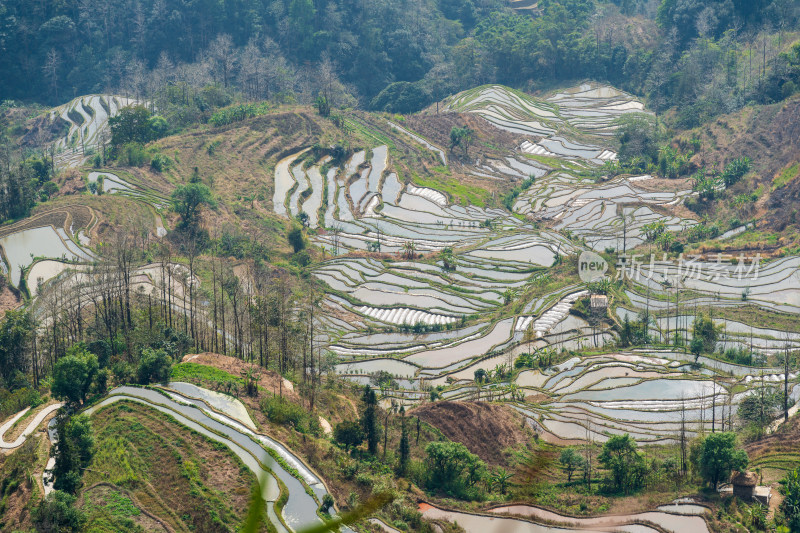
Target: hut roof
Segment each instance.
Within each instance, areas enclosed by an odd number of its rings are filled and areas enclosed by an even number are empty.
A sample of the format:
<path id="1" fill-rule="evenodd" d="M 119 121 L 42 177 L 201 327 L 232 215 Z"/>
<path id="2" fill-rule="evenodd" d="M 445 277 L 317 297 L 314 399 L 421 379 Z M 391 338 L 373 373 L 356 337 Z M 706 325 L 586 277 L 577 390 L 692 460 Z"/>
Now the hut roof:
<path id="1" fill-rule="evenodd" d="M 590 297 L 590 308 L 604 308 L 608 307 L 608 299 L 607 295 L 599 294 L 592 294 Z"/>
<path id="2" fill-rule="evenodd" d="M 732 474 L 730 481 L 732 485 L 737 486 L 755 487 L 758 483 L 758 476 L 753 472 L 739 472 L 737 471 Z"/>

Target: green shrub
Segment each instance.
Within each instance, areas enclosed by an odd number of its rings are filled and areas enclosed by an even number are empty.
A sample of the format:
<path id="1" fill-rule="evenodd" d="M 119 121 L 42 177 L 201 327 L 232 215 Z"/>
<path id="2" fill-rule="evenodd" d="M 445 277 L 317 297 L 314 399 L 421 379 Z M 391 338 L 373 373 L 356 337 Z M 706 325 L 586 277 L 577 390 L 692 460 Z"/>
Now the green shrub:
<path id="1" fill-rule="evenodd" d="M 143 166 L 147 161 L 147 154 L 143 145 L 136 142 L 130 142 L 123 145 L 122 146 L 119 151 L 118 160 L 121 164 L 129 166 Z"/>
<path id="2" fill-rule="evenodd" d="M 221 144 L 222 143 L 221 139 L 216 139 L 209 144 L 207 148 L 207 154 L 212 157 L 215 153 L 217 149 Z"/>
<path id="3" fill-rule="evenodd" d="M 486 466 L 479 458 L 470 452 L 463 444 L 455 442 L 431 442 L 426 446 L 427 485 L 430 489 L 443 491 L 457 497 L 471 499 L 479 497 L 477 484 L 484 479 L 486 472 Z"/>
<path id="4" fill-rule="evenodd" d="M 124 384 L 134 382 L 135 373 L 133 367 L 129 363 L 122 361 L 117 361 L 112 367 L 112 371 L 116 384 Z"/>
<path id="5" fill-rule="evenodd" d="M 265 102 L 261 103 L 251 103 L 235 105 L 217 110 L 209 119 L 209 123 L 214 126 L 220 126 L 229 124 L 268 113 L 270 109 L 270 104 Z"/>
<path id="6" fill-rule="evenodd" d="M 76 497 L 61 491 L 55 490 L 49 494 L 45 500 L 37 507 L 33 511 L 31 515 L 32 521 L 38 532 L 57 532 L 68 533 L 82 531 L 87 519 L 83 511 L 74 506 Z"/>
<path id="7" fill-rule="evenodd" d="M 159 173 L 169 169 L 172 165 L 172 161 L 169 157 L 162 154 L 156 154 L 151 160 L 150 164 L 152 169 Z"/>
<path id="8" fill-rule="evenodd" d="M 302 433 L 313 433 L 318 432 L 319 424 L 313 416 L 308 414 L 301 406 L 291 402 L 283 397 L 278 396 L 264 397 L 261 402 L 261 409 L 270 421 L 276 424 L 290 426 Z"/>
<path id="9" fill-rule="evenodd" d="M 722 179 L 726 188 L 730 187 L 740 180 L 751 168 L 751 160 L 747 157 L 741 157 L 733 160 L 726 166 L 722 174 Z"/>
<path id="10" fill-rule="evenodd" d="M 16 413 L 27 407 L 36 407 L 42 403 L 42 398 L 37 390 L 27 387 L 22 387 L 10 393 L 2 389 L 3 394 L 0 394 L 0 419 L 12 414 Z"/>
<path id="11" fill-rule="evenodd" d="M 166 383 L 169 379 L 171 372 L 172 361 L 164 350 L 143 349 L 142 355 L 137 372 L 137 379 L 140 384 L 145 385 L 153 382 Z"/>

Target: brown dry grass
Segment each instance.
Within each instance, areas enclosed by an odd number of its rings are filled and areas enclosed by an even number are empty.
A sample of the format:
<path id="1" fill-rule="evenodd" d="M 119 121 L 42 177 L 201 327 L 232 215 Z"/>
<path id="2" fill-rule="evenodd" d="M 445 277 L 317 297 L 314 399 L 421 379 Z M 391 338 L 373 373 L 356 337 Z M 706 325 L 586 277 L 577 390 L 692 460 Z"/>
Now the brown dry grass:
<path id="1" fill-rule="evenodd" d="M 7 488 L 3 499 L 4 509 L 0 516 L 0 531 L 7 532 L 32 530 L 31 511 L 38 501 L 35 495 L 41 496 L 42 492 L 41 477 L 49 452 L 49 439 L 39 437 L 37 433 L 30 438 L 20 447 L 9 453 L 0 453 L 0 479 L 18 481 L 16 488 Z"/>
<path id="2" fill-rule="evenodd" d="M 309 108 L 295 107 L 218 128 L 200 126 L 193 130 L 159 140 L 150 145 L 174 161 L 172 168 L 162 173 L 155 172 L 150 167 L 126 168 L 136 182 L 163 195 L 168 197 L 178 185 L 188 183 L 196 168 L 203 183 L 210 187 L 218 205 L 213 215 L 206 213 L 206 225 L 212 235 L 227 226 L 235 227 L 268 243 L 277 251 L 284 252 L 290 250 L 284 238 L 277 238 L 289 227 L 289 221 L 277 217 L 273 211 L 274 167 L 281 158 L 318 143 L 326 146 L 342 141 L 342 136 L 331 123 L 313 114 Z"/>
<path id="3" fill-rule="evenodd" d="M 34 210 L 33 214 L 29 217 L 4 227 L 0 231 L 0 236 L 6 236 L 22 230 L 35 228 L 42 226 L 51 225 L 56 228 L 62 228 L 68 232 L 71 225 L 77 231 L 78 228 L 85 227 L 90 223 L 93 218 L 92 212 L 90 208 L 81 204 L 59 203 L 48 203 Z"/>
<path id="4" fill-rule="evenodd" d="M 737 112 L 719 117 L 715 120 L 681 136 L 687 139 L 693 134 L 699 135 L 702 142 L 702 151 L 692 159 L 700 166 L 721 168 L 734 158 L 748 156 L 753 163 L 751 175 L 734 186 L 726 196 L 752 192 L 762 185 L 764 191 L 754 210 L 744 212 L 734 210 L 725 199 L 717 202 L 709 212 L 716 219 L 723 219 L 736 215 L 744 219 L 751 216 L 760 219 L 759 227 L 781 232 L 800 223 L 794 216 L 800 204 L 800 183 L 796 180 L 772 193 L 769 187 L 776 174 L 786 166 L 800 159 L 800 153 L 797 148 L 800 143 L 800 97 L 796 96 L 780 103 L 762 106 L 748 106 Z"/>
<path id="5" fill-rule="evenodd" d="M 17 308 L 23 303 L 18 297 L 8 286 L 4 286 L 0 291 L 0 317 L 4 317 L 6 312 Z"/>
<path id="6" fill-rule="evenodd" d="M 188 362 L 210 366 L 226 372 L 232 375 L 241 377 L 249 369 L 257 370 L 259 377 L 258 385 L 262 388 L 275 394 L 281 394 L 291 401 L 298 403 L 302 400 L 294 390 L 294 386 L 287 380 L 281 377 L 277 372 L 261 368 L 257 365 L 250 364 L 240 359 L 211 352 L 205 352 L 198 354 L 188 354 L 184 356 L 181 362 Z"/>
<path id="7" fill-rule="evenodd" d="M 511 409 L 502 405 L 483 402 L 461 402 L 441 401 L 424 405 L 413 410 L 409 414 L 415 416 L 440 430 L 450 440 L 463 443 L 471 452 L 490 464 L 508 464 L 507 449 L 527 446 L 532 436 L 525 427 L 520 417 Z"/>

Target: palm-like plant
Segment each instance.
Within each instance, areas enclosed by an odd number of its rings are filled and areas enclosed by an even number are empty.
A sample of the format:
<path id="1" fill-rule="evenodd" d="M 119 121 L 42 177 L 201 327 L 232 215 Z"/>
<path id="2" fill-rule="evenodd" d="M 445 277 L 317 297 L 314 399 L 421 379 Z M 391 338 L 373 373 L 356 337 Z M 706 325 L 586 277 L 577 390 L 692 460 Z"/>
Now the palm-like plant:
<path id="1" fill-rule="evenodd" d="M 403 252 L 403 256 L 407 259 L 413 259 L 415 255 L 416 246 L 413 240 L 410 240 L 403 243 L 402 248 Z"/>

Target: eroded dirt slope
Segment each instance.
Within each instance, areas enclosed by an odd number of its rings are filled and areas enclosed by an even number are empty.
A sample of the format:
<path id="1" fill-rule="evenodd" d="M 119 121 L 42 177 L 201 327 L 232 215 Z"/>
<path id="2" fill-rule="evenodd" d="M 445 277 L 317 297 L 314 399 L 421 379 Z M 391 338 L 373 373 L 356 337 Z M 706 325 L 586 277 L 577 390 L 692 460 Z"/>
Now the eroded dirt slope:
<path id="1" fill-rule="evenodd" d="M 738 112 L 721 117 L 694 131 L 700 134 L 703 149 L 692 161 L 699 166 L 723 168 L 725 164 L 737 157 L 748 156 L 752 161 L 752 176 L 733 187 L 733 195 L 757 191 L 759 195 L 756 212 L 751 213 L 761 220 L 759 225 L 765 229 L 784 230 L 788 226 L 797 222 L 794 215 L 800 207 L 800 181 L 796 178 L 783 185 L 775 181 L 784 169 L 800 160 L 800 97 L 796 96 L 784 102 L 765 106 L 749 106 Z"/>
<path id="2" fill-rule="evenodd" d="M 508 464 L 507 450 L 527 445 L 531 439 L 529 431 L 523 427 L 521 419 L 507 406 L 482 402 L 459 402 L 442 401 L 421 406 L 411 411 L 412 415 L 437 428 L 450 440 L 463 443 L 469 450 L 490 464 Z"/>

